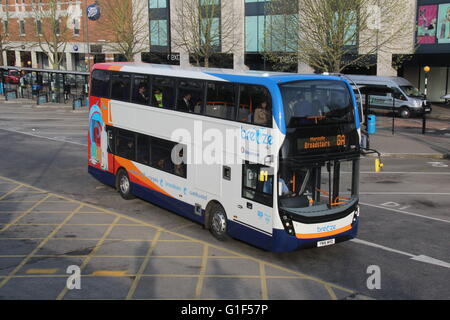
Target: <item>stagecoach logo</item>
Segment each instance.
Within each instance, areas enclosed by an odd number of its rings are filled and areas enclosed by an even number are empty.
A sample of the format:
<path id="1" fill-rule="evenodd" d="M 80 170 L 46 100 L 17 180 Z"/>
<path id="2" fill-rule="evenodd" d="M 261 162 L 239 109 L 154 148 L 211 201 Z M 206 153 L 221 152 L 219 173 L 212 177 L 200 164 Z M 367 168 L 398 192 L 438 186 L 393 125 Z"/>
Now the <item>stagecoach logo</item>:
<path id="1" fill-rule="evenodd" d="M 86 10 L 88 19 L 94 21 L 98 20 L 99 19 L 101 14 L 100 12 L 100 8 L 97 3 L 95 3 L 93 4 L 88 6 Z"/>

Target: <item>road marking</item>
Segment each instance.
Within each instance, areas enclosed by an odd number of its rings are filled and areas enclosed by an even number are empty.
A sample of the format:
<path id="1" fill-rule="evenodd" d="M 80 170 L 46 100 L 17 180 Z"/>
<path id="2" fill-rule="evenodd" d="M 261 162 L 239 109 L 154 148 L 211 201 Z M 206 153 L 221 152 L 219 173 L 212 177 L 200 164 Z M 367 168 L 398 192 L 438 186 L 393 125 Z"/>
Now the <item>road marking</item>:
<path id="1" fill-rule="evenodd" d="M 5 277 L 0 283 L 0 289 L 14 276 L 15 276 L 18 271 L 31 260 L 34 255 L 50 241 L 50 240 L 76 213 L 80 211 L 85 204 L 80 202 L 78 207 L 69 215 L 64 219 L 64 221 L 42 240 L 37 247 L 22 260 L 20 264 Z M 50 193 L 48 193 L 46 197 L 50 197 Z M 2 178 L 6 181 L 8 179 Z"/>
<path id="2" fill-rule="evenodd" d="M 54 274 L 59 270 L 57 269 L 28 269 L 26 272 L 26 274 Z"/>
<path id="3" fill-rule="evenodd" d="M 152 240 L 151 245 L 143 261 L 131 286 L 127 295 L 126 300 L 128 300 L 132 299 L 143 274 L 145 270 L 145 269 L 148 265 L 150 258 L 153 257 L 153 253 L 160 238 L 162 231 L 160 230 L 159 229 Z"/>
<path id="4" fill-rule="evenodd" d="M 90 275 L 94 276 L 98 276 L 113 277 L 122 277 L 127 275 L 127 271 L 118 271 L 102 270 L 98 270 L 100 271 L 95 271 Z"/>
<path id="5" fill-rule="evenodd" d="M 204 243 L 203 248 L 203 253 L 200 271 L 195 291 L 195 298 L 200 298 L 202 293 L 204 280 L 206 272 L 206 269 L 208 261 L 208 255 L 209 245 Z"/>
<path id="6" fill-rule="evenodd" d="M 443 267 L 448 268 L 450 269 L 450 263 L 436 259 L 423 255 L 416 255 L 387 247 L 370 242 L 364 240 L 358 239 L 352 239 L 351 242 L 357 243 L 359 244 L 368 246 L 391 252 L 410 257 L 411 260 L 417 261 L 425 263 Z"/>
<path id="7" fill-rule="evenodd" d="M 436 193 L 418 192 L 361 192 L 358 194 L 363 195 L 429 195 L 446 196 L 450 196 L 450 193 Z"/>
<path id="8" fill-rule="evenodd" d="M 58 194 L 53 193 L 35 186 L 23 183 L 23 186 L 54 196 L 72 203 L 76 203 L 91 209 L 87 211 L 96 213 L 100 212 L 110 214 L 121 219 L 125 219 L 132 222 L 140 224 L 146 227 L 153 228 L 162 232 L 182 238 L 180 241 L 189 242 L 200 243 L 211 248 L 219 250 L 232 255 L 232 256 L 215 257 L 209 256 L 206 247 L 201 257 L 205 264 L 205 269 L 207 260 L 212 258 L 241 259 L 245 259 L 259 263 L 262 262 L 267 266 L 293 275 L 291 276 L 273 276 L 265 275 L 269 279 L 304 279 L 313 281 L 324 286 L 328 285 L 335 290 L 339 290 L 351 294 L 355 294 L 354 291 L 339 285 L 329 282 L 320 279 L 292 269 L 282 266 L 278 264 L 244 254 L 238 251 L 235 251 L 200 240 L 193 237 L 172 232 L 173 231 L 161 227 L 121 213 L 95 205 L 85 203 L 81 201 Z M 260 276 L 226 275 L 208 275 L 205 273 L 196 275 L 182 275 L 166 274 L 142 275 L 142 277 L 180 277 L 184 278 L 188 277 L 203 278 L 251 278 L 260 279 Z M 14 274 L 7 276 L 0 276 L 0 280 L 6 280 L 6 278 L 29 278 L 34 276 L 23 276 Z M 0 179 L 13 183 L 21 183 L 17 181 L 0 175 Z M 67 278 L 67 275 L 55 275 L 51 276 L 40 276 L 43 277 L 58 277 Z M 129 241 L 150 242 L 152 240 L 140 240 L 138 239 Z M 53 236 L 52 240 L 68 240 L 65 238 L 54 238 Z M 180 240 L 158 240 L 158 242 L 169 241 L 178 241 Z M 113 241 L 114 239 L 108 237 L 107 241 Z M 128 241 L 123 239 L 116 239 L 119 241 Z M 133 276 L 132 274 L 127 274 L 126 277 Z M 92 275 L 83 275 L 86 277 L 92 277 Z M 80 209 L 83 213 L 87 212 L 85 208 L 84 211 Z M 60 294 L 60 299 L 65 296 Z M 103 239 L 91 239 L 97 241 Z M 35 256 L 34 252 L 29 256 Z M 95 252 L 91 251 L 90 256 Z M 40 237 L 35 239 L 42 240 Z M 113 224 L 118 223 L 115 220 Z M 186 258 L 192 258 L 190 255 Z M 170 258 L 172 256 L 165 256 Z M 1 240 L 5 240 L 3 237 Z M 13 240 L 17 240 L 15 237 Z"/>
<path id="9" fill-rule="evenodd" d="M 17 133 L 34 137 L 39 138 L 41 138 L 49 140 L 58 142 L 62 142 L 76 145 L 80 146 L 87 147 L 87 144 L 77 143 L 79 142 L 70 141 L 59 139 L 47 137 L 43 136 L 20 131 L 16 130 L 1 128 L 0 130 L 6 131 L 9 132 Z"/>
<path id="10" fill-rule="evenodd" d="M 261 294 L 262 300 L 268 300 L 269 298 L 268 293 L 267 282 L 267 278 L 265 268 L 265 264 L 261 262 L 259 264 L 260 273 L 261 285 Z M 325 286 L 327 289 L 328 291 L 328 287 L 330 286 Z"/>
<path id="11" fill-rule="evenodd" d="M 431 217 L 426 216 L 402 210 L 395 209 L 387 207 L 365 203 L 364 202 L 360 202 L 360 204 L 372 207 L 381 209 L 388 210 L 400 213 L 407 215 L 418 217 L 435 221 L 447 223 L 450 223 L 450 221 L 448 220 Z"/>

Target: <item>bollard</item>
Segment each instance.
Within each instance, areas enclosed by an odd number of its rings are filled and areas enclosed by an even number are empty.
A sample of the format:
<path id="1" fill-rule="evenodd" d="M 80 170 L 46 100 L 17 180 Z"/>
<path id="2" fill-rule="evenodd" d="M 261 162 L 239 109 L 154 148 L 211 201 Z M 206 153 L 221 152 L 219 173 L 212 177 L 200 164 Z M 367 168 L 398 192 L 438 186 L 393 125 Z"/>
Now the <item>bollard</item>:
<path id="1" fill-rule="evenodd" d="M 384 166 L 384 165 L 378 157 L 376 160 L 375 158 L 375 172 L 377 173 L 381 172 L 381 170 Z"/>

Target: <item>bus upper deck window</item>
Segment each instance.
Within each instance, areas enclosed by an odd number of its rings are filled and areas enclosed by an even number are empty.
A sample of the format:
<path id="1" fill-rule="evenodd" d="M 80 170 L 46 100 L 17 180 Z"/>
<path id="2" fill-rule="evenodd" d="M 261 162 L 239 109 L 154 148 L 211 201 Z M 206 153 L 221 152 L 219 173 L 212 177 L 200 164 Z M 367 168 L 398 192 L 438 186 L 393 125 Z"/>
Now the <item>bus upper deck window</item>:
<path id="1" fill-rule="evenodd" d="M 240 85 L 240 98 L 238 116 L 238 121 L 250 123 L 261 126 L 270 127 L 272 126 L 272 105 L 271 101 L 270 96 L 266 88 L 260 86 L 248 85 Z"/>

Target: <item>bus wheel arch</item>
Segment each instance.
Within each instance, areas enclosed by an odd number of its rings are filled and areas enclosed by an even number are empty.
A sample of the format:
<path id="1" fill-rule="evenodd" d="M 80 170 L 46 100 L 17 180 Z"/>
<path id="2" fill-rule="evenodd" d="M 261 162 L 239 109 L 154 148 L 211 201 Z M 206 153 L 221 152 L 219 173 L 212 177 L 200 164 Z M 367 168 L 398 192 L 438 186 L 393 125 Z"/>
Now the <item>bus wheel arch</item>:
<path id="1" fill-rule="evenodd" d="M 134 196 L 131 191 L 131 181 L 129 177 L 128 173 L 125 168 L 122 167 L 117 170 L 116 177 L 116 184 L 115 182 L 116 189 L 119 193 L 123 199 L 128 200 L 134 199 Z"/>
<path id="2" fill-rule="evenodd" d="M 215 238 L 221 241 L 225 241 L 229 238 L 228 233 L 228 219 L 224 208 L 217 200 L 211 200 L 208 204 L 205 210 L 205 228 L 208 229 Z"/>

